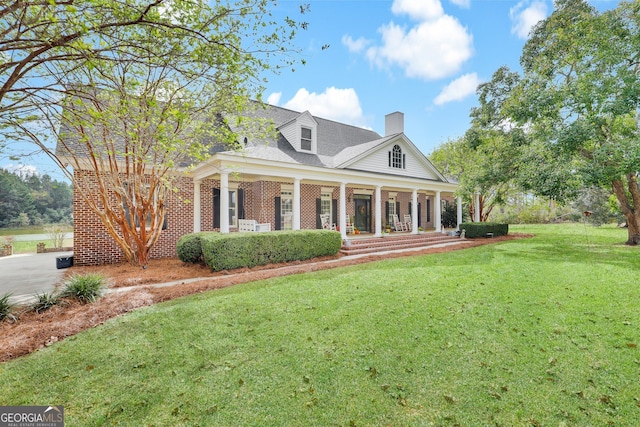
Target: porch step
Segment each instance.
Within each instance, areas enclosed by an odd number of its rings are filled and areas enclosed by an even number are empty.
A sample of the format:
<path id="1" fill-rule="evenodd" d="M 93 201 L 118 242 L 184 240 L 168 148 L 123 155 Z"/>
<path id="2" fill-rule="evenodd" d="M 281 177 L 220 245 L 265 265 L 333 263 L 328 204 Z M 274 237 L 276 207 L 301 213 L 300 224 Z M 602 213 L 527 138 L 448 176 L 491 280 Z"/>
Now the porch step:
<path id="1" fill-rule="evenodd" d="M 346 255 L 352 255 L 372 253 L 412 248 L 427 247 L 438 244 L 461 241 L 459 236 L 449 236 L 442 233 L 426 233 L 414 235 L 412 234 L 401 234 L 397 236 L 390 235 L 390 236 L 374 238 L 365 238 L 349 239 L 349 245 L 343 244 L 339 253 Z"/>

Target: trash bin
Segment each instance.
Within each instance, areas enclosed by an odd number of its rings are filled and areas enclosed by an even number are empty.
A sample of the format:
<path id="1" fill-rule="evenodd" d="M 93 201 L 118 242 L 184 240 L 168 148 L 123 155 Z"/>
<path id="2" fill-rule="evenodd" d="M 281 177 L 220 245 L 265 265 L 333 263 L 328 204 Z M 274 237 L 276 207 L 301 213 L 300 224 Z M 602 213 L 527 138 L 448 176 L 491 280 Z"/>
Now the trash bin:
<path id="1" fill-rule="evenodd" d="M 73 256 L 60 256 L 56 257 L 56 265 L 57 269 L 67 268 L 72 266 L 73 264 Z"/>

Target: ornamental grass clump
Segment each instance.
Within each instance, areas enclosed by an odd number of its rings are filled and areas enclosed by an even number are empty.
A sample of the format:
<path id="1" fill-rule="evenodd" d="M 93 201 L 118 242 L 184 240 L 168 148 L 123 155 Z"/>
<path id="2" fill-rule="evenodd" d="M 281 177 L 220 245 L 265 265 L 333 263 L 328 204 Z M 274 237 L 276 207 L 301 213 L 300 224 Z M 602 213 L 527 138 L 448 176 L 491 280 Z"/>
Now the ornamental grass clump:
<path id="1" fill-rule="evenodd" d="M 60 303 L 60 296 L 54 292 L 50 293 L 42 292 L 44 293 L 37 293 L 35 296 L 36 300 L 31 307 L 35 312 L 40 313 L 49 309 Z"/>
<path id="2" fill-rule="evenodd" d="M 16 316 L 11 312 L 15 309 L 15 304 L 11 303 L 9 299 L 12 294 L 8 293 L 0 296 L 0 321 L 5 319 L 16 320 Z"/>
<path id="3" fill-rule="evenodd" d="M 60 297 L 65 298 L 71 298 L 85 303 L 94 302 L 100 295 L 105 286 L 105 278 L 99 274 L 90 273 L 83 275 L 74 275 L 68 280 L 67 280 L 61 293 L 60 292 Z"/>

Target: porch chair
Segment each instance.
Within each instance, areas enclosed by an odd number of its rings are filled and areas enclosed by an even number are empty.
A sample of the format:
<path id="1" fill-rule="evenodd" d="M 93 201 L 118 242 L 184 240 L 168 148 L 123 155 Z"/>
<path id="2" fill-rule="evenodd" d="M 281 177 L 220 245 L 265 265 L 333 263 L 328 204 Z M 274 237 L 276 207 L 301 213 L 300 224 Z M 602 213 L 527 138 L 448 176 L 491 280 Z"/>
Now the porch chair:
<path id="1" fill-rule="evenodd" d="M 354 227 L 349 216 L 348 215 L 346 219 L 345 232 L 348 233 L 354 233 Z"/>
<path id="2" fill-rule="evenodd" d="M 407 229 L 407 231 L 412 231 L 412 219 L 411 215 L 405 214 L 404 217 L 404 223 Z"/>
<path id="3" fill-rule="evenodd" d="M 322 226 L 323 229 L 330 230 L 336 230 L 336 224 L 334 223 L 330 223 L 330 215 L 328 214 L 320 214 L 320 219 Z"/>
<path id="4" fill-rule="evenodd" d="M 400 221 L 398 216 L 399 215 L 395 214 L 393 216 L 392 214 L 393 223 L 395 231 L 408 231 L 406 224 Z"/>

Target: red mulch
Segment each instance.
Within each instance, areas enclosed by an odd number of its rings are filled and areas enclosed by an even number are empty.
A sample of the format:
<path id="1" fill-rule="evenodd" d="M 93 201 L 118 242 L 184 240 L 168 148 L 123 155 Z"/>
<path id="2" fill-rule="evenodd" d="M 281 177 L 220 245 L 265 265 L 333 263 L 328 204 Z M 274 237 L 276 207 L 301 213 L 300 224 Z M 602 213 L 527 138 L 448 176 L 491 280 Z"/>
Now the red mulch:
<path id="1" fill-rule="evenodd" d="M 359 264 L 385 259 L 426 254 L 441 253 L 519 238 L 532 237 L 524 234 L 512 234 L 490 239 L 472 239 L 455 245 L 381 255 L 374 254 L 355 259 L 338 256 L 317 258 L 311 260 L 217 272 L 212 272 L 205 266 L 184 263 L 177 259 L 152 260 L 146 269 L 125 264 L 119 264 L 89 267 L 70 267 L 66 274 L 100 273 L 108 279 L 112 288 L 132 287 L 125 292 L 110 293 L 91 304 L 83 304 L 73 301 L 68 301 L 40 314 L 25 308 L 16 322 L 7 320 L 0 322 L 0 363 L 25 355 L 137 308 L 188 295 L 248 282 L 269 278 Z M 147 285 L 177 281 L 195 278 L 203 278 L 189 283 L 182 282 L 172 286 L 155 288 Z"/>

